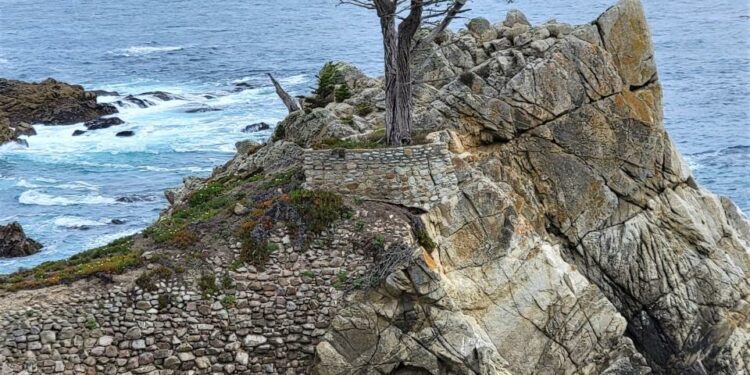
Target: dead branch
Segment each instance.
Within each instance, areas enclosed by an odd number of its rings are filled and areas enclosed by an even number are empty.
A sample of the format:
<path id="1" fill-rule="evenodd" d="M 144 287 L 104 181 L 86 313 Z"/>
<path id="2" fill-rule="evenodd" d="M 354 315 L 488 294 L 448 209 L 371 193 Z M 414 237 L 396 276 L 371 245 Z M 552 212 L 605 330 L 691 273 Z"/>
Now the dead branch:
<path id="1" fill-rule="evenodd" d="M 277 95 L 279 96 L 290 113 L 298 111 L 301 109 L 298 102 L 286 92 L 277 80 L 273 77 L 271 73 L 267 73 L 272 82 L 275 88 Z"/>

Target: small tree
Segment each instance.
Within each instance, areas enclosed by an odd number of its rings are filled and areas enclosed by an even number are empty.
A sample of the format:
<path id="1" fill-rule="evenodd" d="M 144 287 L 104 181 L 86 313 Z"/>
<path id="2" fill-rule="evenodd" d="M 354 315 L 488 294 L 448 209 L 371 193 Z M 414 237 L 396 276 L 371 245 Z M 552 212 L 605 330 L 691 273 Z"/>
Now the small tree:
<path id="1" fill-rule="evenodd" d="M 413 51 L 422 45 L 427 45 L 446 29 L 453 19 L 460 13 L 468 0 L 339 0 L 340 4 L 348 4 L 376 11 L 380 21 L 384 50 L 386 109 L 385 117 L 386 129 L 386 143 L 395 146 L 410 144 L 413 121 L 412 112 L 413 103 L 412 92 L 412 79 L 410 67 Z M 434 23 L 435 27 L 424 39 L 415 40 L 416 33 L 423 24 L 437 19 Z"/>

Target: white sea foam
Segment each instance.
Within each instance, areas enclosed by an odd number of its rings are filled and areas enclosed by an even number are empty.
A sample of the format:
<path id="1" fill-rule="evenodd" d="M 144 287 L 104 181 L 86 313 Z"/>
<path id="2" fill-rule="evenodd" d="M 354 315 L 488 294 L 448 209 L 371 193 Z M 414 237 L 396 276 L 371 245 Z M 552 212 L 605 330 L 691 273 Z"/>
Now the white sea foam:
<path id="1" fill-rule="evenodd" d="M 9 60 L 4 58 L 0 58 L 0 64 L 8 64 L 9 62 Z"/>
<path id="2" fill-rule="evenodd" d="M 128 57 L 141 56 L 150 54 L 155 53 L 177 51 L 183 50 L 185 48 L 181 46 L 163 46 L 159 47 L 155 46 L 133 46 L 128 48 L 115 51 L 119 55 Z"/>
<path id="3" fill-rule="evenodd" d="M 76 229 L 99 226 L 103 226 L 108 224 L 112 220 L 108 219 L 94 220 L 76 216 L 60 216 L 54 219 L 54 225 L 60 227 Z"/>
<path id="4" fill-rule="evenodd" d="M 307 75 L 303 74 L 299 74 L 301 75 L 296 75 L 288 77 L 286 77 L 280 80 L 282 84 L 290 85 L 301 84 L 305 83 L 309 80 Z"/>
<path id="5" fill-rule="evenodd" d="M 25 179 L 21 178 L 16 182 L 16 186 L 18 187 L 29 188 L 35 188 L 39 187 L 39 185 L 31 183 Z"/>
<path id="6" fill-rule="evenodd" d="M 114 198 L 92 194 L 84 195 L 64 195 L 58 196 L 52 195 L 36 190 L 29 190 L 22 193 L 21 194 L 18 199 L 19 203 L 26 205 L 55 206 L 86 205 L 96 205 L 113 204 L 117 203 Z"/>

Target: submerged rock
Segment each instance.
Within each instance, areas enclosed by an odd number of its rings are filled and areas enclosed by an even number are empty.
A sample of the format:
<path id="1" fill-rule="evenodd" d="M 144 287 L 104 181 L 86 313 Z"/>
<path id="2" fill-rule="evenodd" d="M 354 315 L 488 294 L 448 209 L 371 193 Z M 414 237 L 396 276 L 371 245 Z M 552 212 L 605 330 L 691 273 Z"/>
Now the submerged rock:
<path id="1" fill-rule="evenodd" d="M 78 136 L 82 135 L 86 133 L 86 131 L 78 129 L 76 130 L 72 133 L 72 136 Z"/>
<path id="2" fill-rule="evenodd" d="M 27 237 L 26 236 L 20 224 L 16 222 L 11 223 L 0 227 L 0 258 L 7 257 L 24 257 L 38 252 L 43 246 L 34 240 Z"/>
<path id="3" fill-rule="evenodd" d="M 116 133 L 116 136 L 119 137 L 131 137 L 135 135 L 135 132 L 133 131 L 123 131 Z"/>
<path id="4" fill-rule="evenodd" d="M 245 126 L 242 130 L 244 132 L 254 132 L 271 129 L 271 125 L 265 122 L 258 122 L 260 123 L 256 123 Z"/>
<path id="5" fill-rule="evenodd" d="M 84 125 L 88 130 L 92 130 L 105 129 L 113 126 L 120 125 L 126 123 L 118 117 L 111 117 L 109 118 L 103 118 L 91 121 L 84 123 Z"/>
<path id="6" fill-rule="evenodd" d="M 185 113 L 200 113 L 211 112 L 220 111 L 223 109 L 212 107 L 201 107 L 197 108 L 194 108 L 186 110 L 185 109 Z"/>

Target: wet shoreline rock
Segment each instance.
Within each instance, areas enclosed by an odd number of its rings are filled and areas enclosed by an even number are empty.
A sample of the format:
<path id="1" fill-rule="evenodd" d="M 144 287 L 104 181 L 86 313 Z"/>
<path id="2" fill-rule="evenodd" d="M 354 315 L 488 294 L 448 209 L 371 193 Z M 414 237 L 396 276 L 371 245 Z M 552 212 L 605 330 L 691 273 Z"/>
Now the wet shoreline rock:
<path id="1" fill-rule="evenodd" d="M 110 117 L 108 118 L 103 118 L 91 121 L 84 123 L 84 125 L 88 130 L 92 130 L 105 129 L 113 126 L 120 125 L 126 123 L 118 117 Z"/>
<path id="2" fill-rule="evenodd" d="M 16 80 L 0 79 L 0 144 L 10 141 L 18 141 L 18 137 L 22 135 L 34 135 L 35 131 L 30 124 L 61 125 L 67 125 L 94 120 L 107 115 L 117 113 L 117 108 L 110 104 L 98 104 L 96 92 L 85 91 L 81 86 L 64 83 L 51 78 L 37 83 L 24 82 Z"/>
<path id="3" fill-rule="evenodd" d="M 34 240 L 26 236 L 21 225 L 16 222 L 11 223 L 11 224 L 0 226 L 0 258 L 13 257 L 23 257 L 37 253 L 43 246 Z"/>
<path id="4" fill-rule="evenodd" d="M 260 122 L 252 124 L 251 124 L 244 127 L 242 131 L 247 133 L 248 132 L 254 132 L 271 129 L 271 125 L 265 122 Z"/>

